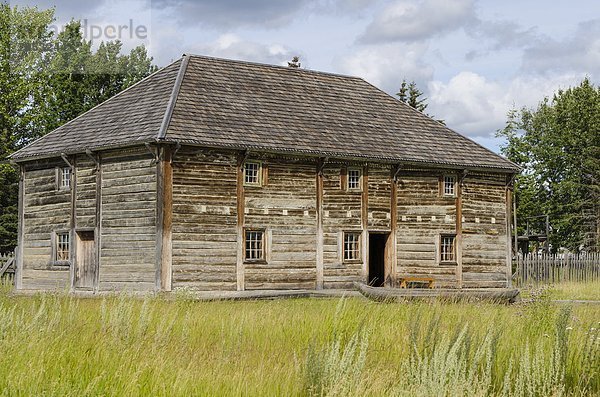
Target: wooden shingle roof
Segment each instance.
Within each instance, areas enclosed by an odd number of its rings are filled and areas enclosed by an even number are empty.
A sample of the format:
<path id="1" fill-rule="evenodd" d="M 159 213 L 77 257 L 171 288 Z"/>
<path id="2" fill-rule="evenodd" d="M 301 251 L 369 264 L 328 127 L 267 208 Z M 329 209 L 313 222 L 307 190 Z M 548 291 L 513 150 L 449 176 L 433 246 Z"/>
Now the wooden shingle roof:
<path id="1" fill-rule="evenodd" d="M 359 78 L 306 70 L 198 56 L 184 57 L 17 152 L 11 157 L 15 161 L 129 145 L 137 143 L 176 142 L 213 147 L 258 150 L 346 158 L 366 159 L 390 162 L 425 163 L 456 167 L 495 169 L 515 173 L 517 166 L 476 143 L 406 105 Z"/>

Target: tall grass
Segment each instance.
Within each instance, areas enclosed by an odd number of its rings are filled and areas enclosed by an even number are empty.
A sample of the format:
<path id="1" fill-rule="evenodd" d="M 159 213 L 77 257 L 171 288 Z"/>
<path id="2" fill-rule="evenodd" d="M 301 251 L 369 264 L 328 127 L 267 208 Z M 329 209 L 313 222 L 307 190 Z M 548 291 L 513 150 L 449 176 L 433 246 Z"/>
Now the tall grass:
<path id="1" fill-rule="evenodd" d="M 505 306 L 481 303 L 430 303 L 378 304 L 360 299 L 339 299 L 226 302 L 196 302 L 185 296 L 172 300 L 157 298 L 135 298 L 124 295 L 91 299 L 79 299 L 64 295 L 13 296 L 0 288 L 0 395 L 80 396 L 87 395 L 270 395 L 328 396 L 365 395 L 428 396 L 497 396 L 600 395 L 600 306 L 557 306 L 543 299 L 527 305 Z"/>

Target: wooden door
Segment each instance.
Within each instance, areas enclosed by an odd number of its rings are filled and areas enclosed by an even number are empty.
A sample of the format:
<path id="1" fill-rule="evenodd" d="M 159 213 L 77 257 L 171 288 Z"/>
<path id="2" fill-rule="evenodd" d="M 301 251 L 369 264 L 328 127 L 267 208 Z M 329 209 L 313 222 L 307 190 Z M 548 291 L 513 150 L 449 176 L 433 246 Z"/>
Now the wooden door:
<path id="1" fill-rule="evenodd" d="M 94 289 L 97 270 L 95 245 L 94 232 L 92 231 L 81 231 L 77 233 L 77 249 L 75 275 L 75 287 L 82 289 Z"/>

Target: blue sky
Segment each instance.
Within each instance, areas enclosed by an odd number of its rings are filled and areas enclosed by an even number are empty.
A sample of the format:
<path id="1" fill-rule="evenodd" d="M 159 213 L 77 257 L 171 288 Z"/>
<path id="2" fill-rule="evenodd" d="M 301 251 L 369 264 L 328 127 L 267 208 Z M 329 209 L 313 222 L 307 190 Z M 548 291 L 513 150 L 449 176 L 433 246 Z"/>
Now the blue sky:
<path id="1" fill-rule="evenodd" d="M 98 0 L 91 2 L 76 0 L 22 0 L 11 2 L 16 5 L 37 5 L 43 8 L 55 6 L 59 25 L 72 18 L 87 20 L 89 25 L 104 27 L 131 24 L 148 28 L 146 37 L 121 36 L 126 48 L 145 43 L 158 66 L 163 66 L 185 53 L 199 54 L 285 65 L 293 55 L 300 55 L 303 68 L 361 76 L 390 94 L 396 93 L 402 79 L 415 80 L 428 98 L 428 113 L 446 121 L 447 125 L 498 152 L 501 141 L 493 135 L 504 125 L 507 111 L 513 107 L 534 106 L 545 96 L 550 96 L 558 89 L 577 84 L 587 75 L 596 83 L 600 70 L 600 4 L 595 1 L 532 1 L 418 0 L 261 0 L 251 1 L 229 0 Z"/>

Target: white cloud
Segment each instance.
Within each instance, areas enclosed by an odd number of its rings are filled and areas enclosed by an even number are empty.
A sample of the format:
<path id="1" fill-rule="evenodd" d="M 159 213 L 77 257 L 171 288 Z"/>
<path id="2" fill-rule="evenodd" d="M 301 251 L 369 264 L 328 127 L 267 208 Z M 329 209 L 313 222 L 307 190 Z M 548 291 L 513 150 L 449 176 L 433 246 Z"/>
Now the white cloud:
<path id="1" fill-rule="evenodd" d="M 291 60 L 292 56 L 297 55 L 303 55 L 298 52 L 294 52 L 282 44 L 274 43 L 265 44 L 244 40 L 236 34 L 228 33 L 219 36 L 214 42 L 192 46 L 190 49 L 192 53 L 211 56 L 258 62 L 283 65 L 287 65 L 287 61 Z"/>
<path id="2" fill-rule="evenodd" d="M 473 4 L 473 0 L 425 0 L 418 2 L 411 0 L 400 0 L 392 3 L 386 7 L 376 16 L 363 35 L 358 39 L 362 43 L 374 43 L 398 41 L 409 41 L 424 40 L 459 29 L 465 25 L 476 21 Z"/>
<path id="3" fill-rule="evenodd" d="M 572 71 L 582 72 L 596 76 L 600 75 L 600 19 L 597 19 L 579 23 L 573 35 L 563 40 L 556 40 L 549 38 L 543 41 L 538 42 L 526 49 L 523 56 L 522 71 L 529 73 L 567 72 Z"/>
<path id="4" fill-rule="evenodd" d="M 584 76 L 580 74 L 567 74 L 548 77 L 516 77 L 508 82 L 491 81 L 476 73 L 463 71 L 451 78 L 448 83 L 433 80 L 428 86 L 430 95 L 428 99 L 429 105 L 427 111 L 444 120 L 449 127 L 470 136 L 488 139 L 494 135 L 497 130 L 504 127 L 507 113 L 511 108 L 534 107 L 546 96 L 550 96 L 560 87 L 565 88 L 579 83 Z"/>
<path id="5" fill-rule="evenodd" d="M 390 44 L 366 47 L 336 62 L 343 73 L 361 77 L 376 86 L 390 93 L 395 93 L 404 78 L 409 81 L 416 81 L 419 86 L 424 86 L 425 82 L 430 80 L 433 75 L 433 68 L 421 60 L 428 49 L 427 44 L 419 43 L 411 44 Z"/>
<path id="6" fill-rule="evenodd" d="M 252 1 L 224 0 L 152 0 L 152 6 L 159 10 L 169 10 L 180 23 L 191 24 L 198 24 L 215 28 L 229 29 L 241 26 L 280 27 L 290 22 L 297 13 L 312 2 L 312 0 L 256 0 Z"/>

